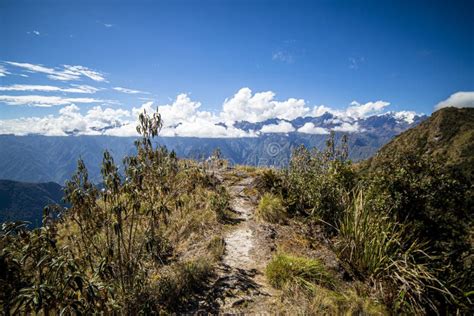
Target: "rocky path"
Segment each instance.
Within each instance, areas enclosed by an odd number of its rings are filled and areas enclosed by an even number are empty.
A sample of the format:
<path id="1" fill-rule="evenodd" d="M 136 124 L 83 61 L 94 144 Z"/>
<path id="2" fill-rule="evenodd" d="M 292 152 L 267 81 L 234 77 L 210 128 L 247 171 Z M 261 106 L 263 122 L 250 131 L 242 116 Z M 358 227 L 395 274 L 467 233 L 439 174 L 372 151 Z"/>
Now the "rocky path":
<path id="1" fill-rule="evenodd" d="M 254 218 L 255 205 L 247 195 L 245 189 L 250 187 L 254 179 L 250 177 L 243 176 L 238 183 L 227 186 L 231 197 L 231 208 L 236 215 L 235 224 L 231 226 L 224 238 L 226 247 L 222 262 L 218 270 L 218 276 L 207 299 L 208 303 L 213 306 L 214 311 L 223 314 L 256 314 L 261 315 L 272 314 L 272 308 L 275 304 L 278 294 L 266 281 L 264 274 L 264 269 L 274 250 L 272 229 L 262 224 L 257 223 Z"/>

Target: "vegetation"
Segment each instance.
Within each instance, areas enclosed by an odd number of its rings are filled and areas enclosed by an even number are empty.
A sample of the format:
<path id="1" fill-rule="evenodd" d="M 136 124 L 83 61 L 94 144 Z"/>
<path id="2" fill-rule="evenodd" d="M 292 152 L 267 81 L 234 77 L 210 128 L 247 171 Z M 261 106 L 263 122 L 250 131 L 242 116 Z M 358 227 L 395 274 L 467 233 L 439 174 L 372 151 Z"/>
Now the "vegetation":
<path id="1" fill-rule="evenodd" d="M 327 142 L 327 149 L 322 152 L 315 150 L 309 151 L 303 146 L 296 149 L 293 154 L 288 168 L 284 176 L 284 193 L 289 210 L 295 214 L 300 214 L 317 218 L 332 224 L 336 222 L 343 211 L 345 206 L 343 196 L 354 186 L 355 180 L 355 174 L 351 167 L 350 162 L 348 159 L 347 137 L 343 137 L 341 147 L 336 147 L 334 134 L 332 134 Z"/>
<path id="2" fill-rule="evenodd" d="M 354 288 L 342 288 L 342 282 L 337 281 L 334 275 L 318 260 L 295 256 L 283 253 L 278 253 L 270 262 L 266 268 L 266 275 L 271 285 L 282 290 L 285 304 L 279 308 L 281 311 L 289 314 L 314 315 L 328 314 L 329 315 L 344 314 L 383 315 L 387 314 L 383 305 L 369 297 L 365 297 L 358 294 Z"/>
<path id="3" fill-rule="evenodd" d="M 255 216 L 258 218 L 271 223 L 284 223 L 286 219 L 286 211 L 283 205 L 282 206 L 282 201 L 280 197 L 269 193 L 265 193 L 261 198 L 258 206 L 256 210 Z"/>
<path id="4" fill-rule="evenodd" d="M 471 147 L 470 133 L 465 124 L 443 134 L 439 127 L 459 116 L 450 109 L 438 112 L 416 132 L 417 128 L 401 135 L 371 161 L 357 165 L 348 160 L 346 136 L 337 141 L 334 134 L 330 135 L 324 152 L 300 147 L 296 149 L 287 168 L 282 170 L 238 166 L 231 172 L 220 174 L 228 183 L 241 183 L 242 173 L 251 174 L 252 182 L 241 190 L 257 205 L 254 216 L 265 222 L 265 241 L 275 240 L 277 252 L 265 267 L 267 282 L 281 292 L 281 312 L 288 314 L 347 314 L 370 315 L 403 314 L 468 314 L 474 309 L 472 281 L 474 277 L 473 229 L 474 187 L 464 160 Z M 124 158 L 124 174 L 120 174 L 109 152 L 104 153 L 102 167 L 103 188 L 99 189 L 90 182 L 84 163 L 80 159 L 77 171 L 66 184 L 65 199 L 70 207 L 65 209 L 58 206 L 45 208 L 42 228 L 27 230 L 22 222 L 3 224 L 0 236 L 0 304 L 3 314 L 91 314 L 99 310 L 105 313 L 141 314 L 186 312 L 197 300 L 224 254 L 226 245 L 222 233 L 229 223 L 230 196 L 214 175 L 216 168 L 186 160 L 178 160 L 175 154 L 151 143 L 161 128 L 161 116 L 142 113 L 137 131 L 143 136 L 136 142 L 137 154 Z M 451 141 L 462 145 L 458 152 L 464 153 L 444 163 L 438 158 L 442 150 L 435 146 L 437 141 L 442 148 L 450 148 Z M 433 128 L 438 132 L 436 141 L 429 140 Z M 426 140 L 430 144 L 427 151 L 419 150 Z M 409 140 L 417 139 L 418 145 L 410 149 Z M 404 143 L 407 148 L 391 151 Z"/>
<path id="5" fill-rule="evenodd" d="M 109 152 L 104 153 L 102 168 L 103 187 L 101 191 L 89 181 L 88 174 L 83 162 L 79 160 L 77 172 L 66 185 L 65 199 L 71 207 L 67 209 L 46 209 L 42 228 L 26 231 L 21 223 L 3 224 L 0 237 L 1 249 L 0 257 L 2 290 L 0 300 L 2 313 L 87 314 L 99 310 L 109 314 L 118 311 L 129 314 L 146 313 L 153 311 L 174 311 L 185 306 L 212 273 L 217 250 L 209 251 L 207 240 L 219 237 L 218 216 L 227 205 L 221 188 L 214 179 L 192 162 L 178 160 L 174 154 L 161 147 L 154 148 L 151 139 L 157 135 L 161 127 L 161 117 L 157 114 L 150 116 L 144 112 L 140 117 L 140 124 L 136 129 L 143 137 L 136 141 L 137 154 L 124 159 L 124 178 L 120 174 Z M 58 220 L 53 221 L 49 219 L 53 211 L 60 213 Z M 188 251 L 192 243 L 195 254 Z M 218 203 L 213 202 L 216 196 L 220 197 Z"/>
<path id="6" fill-rule="evenodd" d="M 326 270 L 325 266 L 317 260 L 310 259 L 301 257 L 297 257 L 282 253 L 275 256 L 266 267 L 266 275 L 271 285 L 277 288 L 282 288 L 289 283 L 293 284 L 297 284 L 304 287 L 307 286 L 311 287 L 313 283 L 323 285 L 329 287 L 333 287 L 333 279 L 330 274 Z"/>
<path id="7" fill-rule="evenodd" d="M 341 265 L 352 282 L 361 282 L 367 286 L 367 292 L 372 293 L 394 313 L 424 314 L 433 313 L 466 313 L 474 308 L 472 301 L 473 257 L 472 237 L 473 227 L 472 216 L 474 192 L 472 182 L 459 160 L 456 168 L 450 160 L 447 164 L 437 159 L 439 151 L 431 146 L 432 157 L 427 153 L 405 148 L 398 154 L 385 155 L 385 148 L 373 160 L 369 169 L 365 164 L 354 166 L 347 158 L 347 139 L 342 139 L 337 146 L 332 134 L 327 143 L 327 149 L 321 152 L 300 147 L 296 149 L 286 170 L 264 174 L 260 179 L 261 188 L 282 195 L 284 204 L 294 219 L 307 224 L 308 239 L 321 238 L 315 226 L 319 222 L 324 226 L 323 237 L 337 255 Z M 434 120 L 451 121 L 448 113 L 434 114 Z M 452 139 L 465 138 L 449 131 L 447 136 L 439 134 L 440 139 Z M 306 303 L 310 305 L 316 299 L 316 295 L 306 294 Z M 403 134 L 387 146 L 391 148 L 407 135 Z M 471 133 L 463 126 L 453 128 L 462 132 Z M 414 136 L 416 128 L 405 133 Z M 465 148 L 470 148 L 472 141 L 467 141 Z M 426 123 L 421 129 L 432 129 Z M 273 285 L 281 288 L 281 284 L 277 282 Z M 441 142 L 443 146 L 450 142 Z"/>

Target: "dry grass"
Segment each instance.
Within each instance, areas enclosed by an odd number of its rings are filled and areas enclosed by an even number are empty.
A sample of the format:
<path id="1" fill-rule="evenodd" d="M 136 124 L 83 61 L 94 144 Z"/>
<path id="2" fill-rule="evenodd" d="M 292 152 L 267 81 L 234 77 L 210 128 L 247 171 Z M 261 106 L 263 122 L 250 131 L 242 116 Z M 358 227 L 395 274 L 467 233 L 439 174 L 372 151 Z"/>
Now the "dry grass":
<path id="1" fill-rule="evenodd" d="M 255 215 L 258 219 L 272 223 L 283 223 L 286 221 L 287 217 L 286 209 L 283 205 L 282 199 L 278 196 L 274 195 L 270 193 L 265 193 L 262 197 L 256 210 Z"/>

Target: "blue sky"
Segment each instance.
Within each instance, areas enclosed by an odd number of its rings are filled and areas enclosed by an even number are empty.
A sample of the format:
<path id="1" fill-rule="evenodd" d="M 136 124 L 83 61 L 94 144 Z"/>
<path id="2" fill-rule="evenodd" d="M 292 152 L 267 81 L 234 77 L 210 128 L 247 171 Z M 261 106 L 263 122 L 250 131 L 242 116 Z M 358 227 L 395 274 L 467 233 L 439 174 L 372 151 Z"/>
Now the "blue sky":
<path id="1" fill-rule="evenodd" d="M 474 1 L 466 1 L 35 1 L 0 1 L 0 65 L 4 70 L 4 76 L 0 77 L 0 86 L 25 85 L 45 85 L 66 88 L 74 84 L 102 88 L 92 96 L 59 91 L 60 96 L 70 98 L 89 97 L 108 102 L 99 105 L 130 110 L 151 99 L 160 104 L 170 103 L 181 93 L 202 104 L 199 109 L 215 113 L 221 111 L 225 98 L 231 98 L 242 88 L 247 87 L 256 92 L 273 91 L 277 100 L 304 99 L 306 106 L 324 105 L 334 109 L 344 109 L 354 100 L 362 104 L 382 100 L 390 103 L 390 111 L 411 110 L 429 114 L 439 102 L 458 91 L 474 91 Z M 63 65 L 79 65 L 95 71 L 103 77 L 103 81 L 93 80 L 82 73 L 74 80 L 51 80 L 45 72 L 32 71 L 6 62 L 26 63 L 64 71 Z M 57 114 L 62 105 L 43 107 L 23 103 L 14 105 L 0 98 L 0 119 L 13 119 L 26 116 L 38 117 Z M 52 95 L 52 92 L 0 91 L 1 95 Z M 81 113 L 97 106 L 96 102 L 74 102 Z M 114 86 L 146 92 L 132 94 L 115 91 Z"/>

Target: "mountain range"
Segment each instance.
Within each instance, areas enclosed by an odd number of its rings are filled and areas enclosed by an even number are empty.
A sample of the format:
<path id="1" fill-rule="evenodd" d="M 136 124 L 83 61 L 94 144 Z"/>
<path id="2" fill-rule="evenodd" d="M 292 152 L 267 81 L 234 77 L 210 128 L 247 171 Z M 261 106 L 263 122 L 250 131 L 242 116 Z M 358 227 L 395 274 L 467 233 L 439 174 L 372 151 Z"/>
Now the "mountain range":
<path id="1" fill-rule="evenodd" d="M 427 116 L 411 114 L 402 115 L 397 111 L 358 119 L 345 119 L 342 125 L 340 118 L 328 112 L 318 117 L 301 117 L 291 121 L 280 119 L 272 119 L 257 123 L 237 122 L 233 126 L 246 131 L 259 131 L 256 137 L 232 138 L 163 137 L 158 137 L 157 142 L 176 152 L 179 157 L 202 159 L 209 157 L 215 148 L 219 148 L 224 158 L 235 164 L 260 165 L 281 167 L 288 163 L 292 150 L 301 144 L 309 147 L 324 148 L 330 129 L 335 131 L 336 141 L 344 134 L 349 135 L 350 158 L 355 161 L 368 158 L 395 136 L 425 120 Z M 109 150 L 117 162 L 121 162 L 123 157 L 134 152 L 134 137 L 95 136 L 75 135 L 72 131 L 71 136 L 54 136 L 32 135 L 21 136 L 9 135 L 0 135 L 0 179 L 5 179 L 28 182 L 47 182 L 51 181 L 62 184 L 71 176 L 76 167 L 77 159 L 82 158 L 87 166 L 91 179 L 96 182 L 101 182 L 100 169 L 102 154 L 105 149 Z"/>

